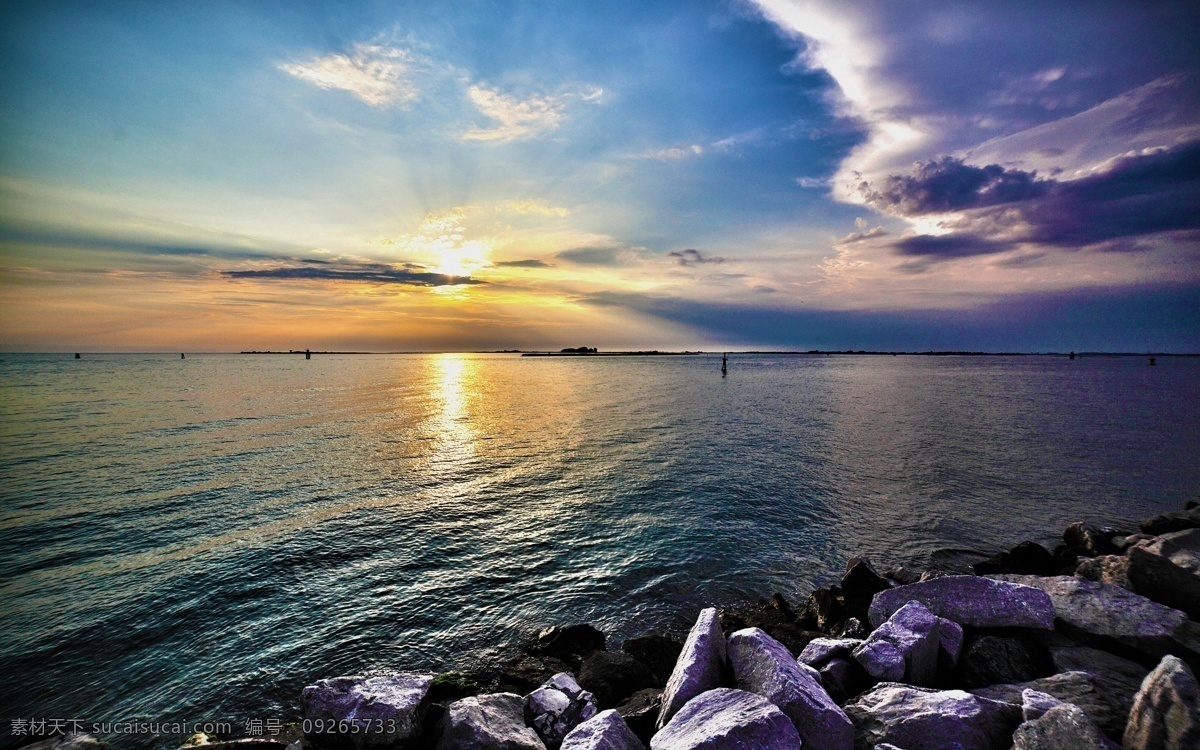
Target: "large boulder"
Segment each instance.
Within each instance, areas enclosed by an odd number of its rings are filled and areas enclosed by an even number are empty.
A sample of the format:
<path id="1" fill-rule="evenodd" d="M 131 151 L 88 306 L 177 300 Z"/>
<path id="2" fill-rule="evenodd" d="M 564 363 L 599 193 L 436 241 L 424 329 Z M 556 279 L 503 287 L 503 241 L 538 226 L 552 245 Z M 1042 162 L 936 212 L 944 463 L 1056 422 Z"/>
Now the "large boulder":
<path id="1" fill-rule="evenodd" d="M 447 706 L 442 732 L 436 746 L 438 750 L 545 750 L 545 746 L 537 733 L 524 722 L 522 697 L 512 693 L 498 693 L 464 698 Z"/>
<path id="2" fill-rule="evenodd" d="M 562 750 L 645 750 L 644 744 L 636 737 L 618 712 L 610 709 L 602 712 L 576 727 L 567 735 L 562 744 Z"/>
<path id="3" fill-rule="evenodd" d="M 584 660 L 579 675 L 579 683 L 594 694 L 600 709 L 613 708 L 619 703 L 637 691 L 660 685 L 650 671 L 644 664 L 626 653 L 599 651 L 593 653 Z"/>
<path id="4" fill-rule="evenodd" d="M 664 690 L 657 726 L 661 729 L 691 699 L 702 693 L 722 686 L 726 677 L 726 641 L 719 625 L 716 608 L 708 608 L 701 611 L 685 642 L 684 646 Z"/>
<path id="5" fill-rule="evenodd" d="M 1158 535 L 1196 528 L 1200 528 L 1200 505 L 1182 511 L 1170 512 L 1159 515 L 1141 522 L 1140 527 L 1144 533 Z"/>
<path id="6" fill-rule="evenodd" d="M 1059 620 L 1069 634 L 1082 640 L 1110 641 L 1141 652 L 1154 658 L 1159 658 L 1166 653 L 1183 653 L 1193 657 L 1200 655 L 1200 626 L 1189 620 L 1185 614 L 1117 586 L 1064 576 L 1045 578 L 1033 576 L 1001 575 L 994 578 L 1013 583 L 1040 588 L 1050 596 Z"/>
<path id="7" fill-rule="evenodd" d="M 583 689 L 569 673 L 559 673 L 524 698 L 523 710 L 525 724 L 533 728 L 541 738 L 548 750 L 556 750 L 570 731 L 578 725 L 596 715 L 598 711 L 597 703 L 593 694 Z"/>
<path id="8" fill-rule="evenodd" d="M 1127 717 L 1133 705 L 1134 697 L 1140 689 L 1143 680 L 1151 669 L 1137 662 L 1101 650 L 1083 646 L 1060 646 L 1050 645 L 1049 650 L 1056 674 L 1075 671 L 1086 673 L 1097 691 L 1115 708 L 1121 717 Z M 1119 740 L 1124 732 L 1124 720 L 1110 736 Z"/>
<path id="9" fill-rule="evenodd" d="M 1024 541 L 1008 551 L 1002 552 L 982 562 L 974 564 L 972 568 L 977 575 L 996 573 L 1009 573 L 1039 575 L 1052 575 L 1058 572 L 1058 565 L 1054 556 L 1043 546 L 1031 541 Z"/>
<path id="10" fill-rule="evenodd" d="M 1134 545 L 1154 554 L 1162 555 L 1176 564 L 1196 574 L 1200 574 L 1200 528 L 1193 528 L 1174 532 L 1166 533 L 1159 536 L 1139 541 Z"/>
<path id="11" fill-rule="evenodd" d="M 789 717 L 806 746 L 826 748 L 833 750 L 853 750 L 853 724 L 822 687 L 818 675 L 814 677 L 808 666 L 797 662 L 787 648 L 760 629 L 751 628 L 734 632 L 728 640 L 728 654 L 737 688 L 765 697 Z"/>
<path id="12" fill-rule="evenodd" d="M 844 603 L 849 616 L 863 622 L 867 620 L 868 609 L 875 595 L 892 587 L 891 583 L 877 572 L 866 557 L 854 557 L 847 563 L 845 572 L 841 581 L 841 587 Z"/>
<path id="13" fill-rule="evenodd" d="M 653 687 L 662 687 L 666 684 L 682 649 L 682 643 L 669 637 L 658 635 L 648 635 L 627 639 L 622 645 L 621 650 L 644 664 L 654 677 L 656 683 Z"/>
<path id="14" fill-rule="evenodd" d="M 808 644 L 798 657 L 799 661 L 818 669 L 831 659 L 848 657 L 851 653 L 863 643 L 863 639 L 849 638 L 822 638 L 815 639 Z"/>
<path id="15" fill-rule="evenodd" d="M 983 698 L 958 690 L 940 691 L 893 683 L 882 683 L 844 707 L 856 727 L 856 747 L 878 747 L 880 743 L 889 743 L 907 750 L 999 750 L 1009 747 L 1013 730 L 1022 720 L 1020 707 Z"/>
<path id="16" fill-rule="evenodd" d="M 1063 702 L 1079 706 L 1109 737 L 1120 738 L 1124 730 L 1126 716 L 1121 710 L 1096 684 L 1088 674 L 1081 672 L 1069 672 L 1016 684 L 995 685 L 971 690 L 970 694 L 1019 707 L 1023 705 L 1025 692 L 1032 690 L 1049 695 Z"/>
<path id="17" fill-rule="evenodd" d="M 1051 598 L 1037 588 L 1007 581 L 975 576 L 943 576 L 881 592 L 875 598 L 870 608 L 870 621 L 876 627 L 888 619 L 892 614 L 910 601 L 919 601 L 934 614 L 960 624 L 978 627 L 1017 627 L 1053 629 L 1055 610 Z"/>
<path id="18" fill-rule="evenodd" d="M 1136 546 L 1123 555 L 1111 555 L 1098 557 L 1081 562 L 1075 573 L 1077 577 L 1118 586 L 1139 594 L 1161 604 L 1180 610 L 1194 620 L 1200 620 L 1200 577 L 1191 571 L 1177 565 L 1167 558 Z"/>
<path id="19" fill-rule="evenodd" d="M 370 677 L 350 676 L 321 680 L 303 689 L 300 701 L 301 712 L 306 726 L 312 729 L 305 734 L 306 742 L 319 747 L 352 748 L 359 750 L 412 746 L 418 740 L 427 703 L 426 698 L 434 675 L 403 672 Z M 329 726 L 339 727 L 337 732 L 326 731 Z"/>
<path id="20" fill-rule="evenodd" d="M 919 601 L 911 601 L 895 612 L 853 651 L 853 657 L 869 674 L 881 681 L 904 682 L 927 686 L 933 684 L 937 677 L 940 653 L 944 651 L 951 663 L 957 658 L 963 637 L 962 629 L 956 623 L 934 615 Z"/>
<path id="21" fill-rule="evenodd" d="M 990 634 L 983 634 L 972 637 L 966 644 L 959 660 L 959 681 L 963 687 L 973 688 L 996 684 L 1021 682 L 1049 675 L 1054 672 L 1053 663 L 1046 648 L 1031 638 Z"/>
<path id="22" fill-rule="evenodd" d="M 802 741 L 790 719 L 777 707 L 761 696 L 737 689 L 719 688 L 701 694 L 689 701 L 651 741 L 650 750 L 799 750 Z"/>
<path id="23" fill-rule="evenodd" d="M 1081 709 L 1068 703 L 1063 703 L 1048 710 L 1039 717 L 1025 722 L 1016 729 L 1013 736 L 1013 750 L 1119 750 L 1118 746 L 1109 740 Z"/>
<path id="24" fill-rule="evenodd" d="M 1200 748 L 1200 689 L 1195 676 L 1183 661 L 1173 656 L 1165 656 L 1156 668 L 1146 677 L 1134 703 L 1124 735 L 1125 747 L 1147 750 L 1179 750 Z"/>

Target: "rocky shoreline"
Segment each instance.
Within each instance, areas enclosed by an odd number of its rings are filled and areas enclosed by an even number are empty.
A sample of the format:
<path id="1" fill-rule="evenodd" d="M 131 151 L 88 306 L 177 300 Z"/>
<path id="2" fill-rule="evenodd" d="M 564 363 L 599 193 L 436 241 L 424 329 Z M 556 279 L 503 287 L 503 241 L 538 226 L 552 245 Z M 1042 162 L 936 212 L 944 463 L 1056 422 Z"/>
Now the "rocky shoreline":
<path id="1" fill-rule="evenodd" d="M 870 749 L 1200 748 L 1200 512 L 1198 504 L 1146 520 L 1137 534 L 1075 522 L 1054 550 L 1026 541 L 958 575 L 898 568 L 881 573 L 864 557 L 851 558 L 838 585 L 820 588 L 793 605 L 778 594 L 753 606 L 702 610 L 684 642 L 657 633 L 630 639 L 609 652 L 604 634 L 587 624 L 548 628 L 494 669 L 433 675 L 410 672 L 326 679 L 305 688 L 301 697 L 302 722 L 291 727 L 291 736 L 222 741 L 198 734 L 185 746 L 219 750 L 714 750 Z M 29 750 L 92 750 L 103 745 L 87 735 L 69 735 L 29 745 Z"/>

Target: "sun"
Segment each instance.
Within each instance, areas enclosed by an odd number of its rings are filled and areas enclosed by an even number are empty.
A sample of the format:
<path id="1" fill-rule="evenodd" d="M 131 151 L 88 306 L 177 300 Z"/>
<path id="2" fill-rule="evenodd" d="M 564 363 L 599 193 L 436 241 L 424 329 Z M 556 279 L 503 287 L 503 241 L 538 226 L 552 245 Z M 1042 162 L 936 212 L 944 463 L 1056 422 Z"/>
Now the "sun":
<path id="1" fill-rule="evenodd" d="M 436 248 L 435 253 L 436 259 L 432 267 L 435 272 L 450 276 L 468 276 L 489 263 L 490 248 L 484 241 L 472 240 L 454 244 L 444 244 Z"/>

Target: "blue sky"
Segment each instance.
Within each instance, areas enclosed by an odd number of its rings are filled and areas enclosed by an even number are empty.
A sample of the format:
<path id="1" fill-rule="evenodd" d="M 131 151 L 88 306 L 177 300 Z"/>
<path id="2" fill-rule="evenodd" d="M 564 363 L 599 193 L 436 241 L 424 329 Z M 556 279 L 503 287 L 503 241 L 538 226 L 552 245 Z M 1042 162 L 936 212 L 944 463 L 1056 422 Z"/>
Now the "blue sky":
<path id="1" fill-rule="evenodd" d="M 1200 349 L 1200 52 L 1200 14 L 1184 3 L 860 3 L 718 0 L 671 3 L 434 2 L 186 3 L 17 3 L 0 10 L 3 64 L 0 92 L 0 347 L 8 349 L 245 349 L 249 348 L 480 349 L 577 345 L 783 348 Z"/>

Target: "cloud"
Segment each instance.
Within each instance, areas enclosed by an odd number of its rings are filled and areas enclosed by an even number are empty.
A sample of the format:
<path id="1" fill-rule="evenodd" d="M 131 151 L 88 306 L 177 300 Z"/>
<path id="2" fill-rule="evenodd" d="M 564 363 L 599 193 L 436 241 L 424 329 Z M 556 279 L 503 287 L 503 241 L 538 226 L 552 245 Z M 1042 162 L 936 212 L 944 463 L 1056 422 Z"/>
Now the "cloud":
<path id="1" fill-rule="evenodd" d="M 578 265 L 606 267 L 616 267 L 629 264 L 629 252 L 618 248 L 608 247 L 580 247 L 559 252 L 555 257 L 566 262 Z"/>
<path id="2" fill-rule="evenodd" d="M 825 179 L 813 177 L 800 177 L 795 179 L 795 183 L 802 188 L 813 189 L 826 187 L 827 183 Z"/>
<path id="3" fill-rule="evenodd" d="M 464 276 L 455 276 L 430 272 L 422 267 L 413 264 L 393 265 L 378 263 L 366 263 L 336 262 L 305 260 L 295 265 L 277 266 L 272 268 L 223 270 L 218 273 L 229 278 L 240 279 L 319 280 L 349 281 L 396 284 L 428 287 L 481 284 L 486 282 Z"/>
<path id="4" fill-rule="evenodd" d="M 668 257 L 675 258 L 679 265 L 684 266 L 694 266 L 699 264 L 720 263 L 725 263 L 726 259 L 722 257 L 705 257 L 697 250 L 688 248 L 682 251 L 673 251 L 668 253 Z"/>
<path id="5" fill-rule="evenodd" d="M 495 266 L 502 267 L 531 268 L 550 268 L 554 266 L 539 259 L 523 259 L 525 260 L 503 261 L 498 261 L 494 263 Z"/>
<path id="6" fill-rule="evenodd" d="M 647 151 L 642 154 L 642 158 L 663 161 L 675 161 L 695 157 L 704 153 L 704 148 L 696 143 L 688 146 L 654 149 Z"/>
<path id="7" fill-rule="evenodd" d="M 347 91 L 364 102 L 375 107 L 404 106 L 416 100 L 420 94 L 412 76 L 413 67 L 418 61 L 411 49 L 378 40 L 371 42 L 356 42 L 348 54 L 336 53 L 315 57 L 303 62 L 279 64 L 280 69 L 296 77 L 309 82 L 323 89 Z"/>
<path id="8" fill-rule="evenodd" d="M 488 128 L 472 128 L 462 135 L 463 140 L 472 140 L 506 142 L 529 138 L 558 128 L 564 117 L 566 98 L 561 96 L 535 96 L 522 100 L 493 88 L 478 84 L 469 86 L 468 97 L 481 113 L 498 124 Z"/>
<path id="9" fill-rule="evenodd" d="M 1023 200 L 1043 194 L 1048 183 L 1037 179 L 1036 174 L 1015 170 L 1008 170 L 996 164 L 979 167 L 969 165 L 954 157 L 944 156 L 939 159 L 916 164 L 913 175 L 887 175 L 878 187 L 864 181 L 859 183 L 858 190 L 867 203 L 882 211 L 895 215 L 908 216 L 948 212 Z"/>
<path id="10" fill-rule="evenodd" d="M 836 244 L 840 246 L 877 238 L 891 234 L 883 226 L 878 226 L 868 230 L 851 233 L 839 240 Z"/>

